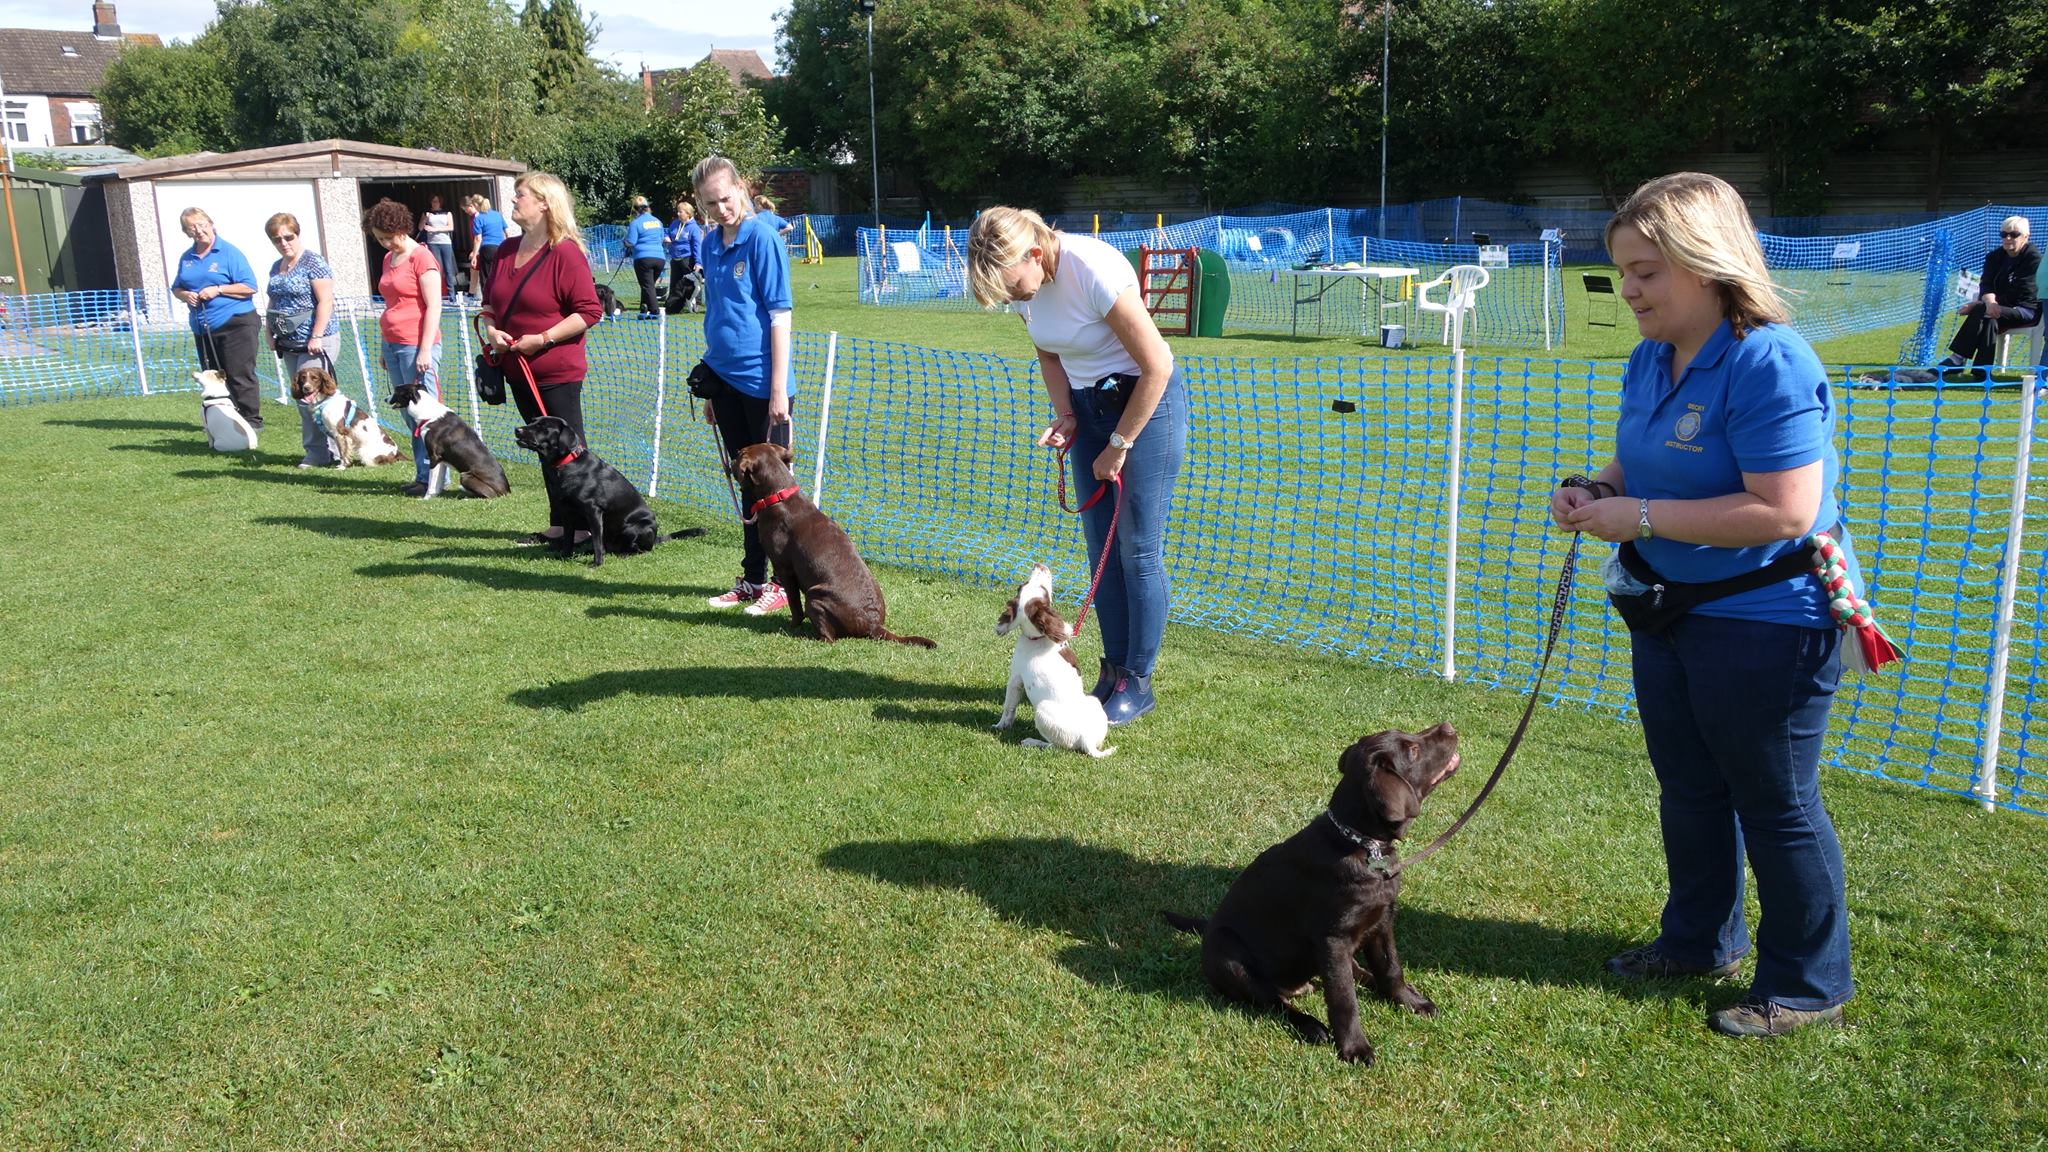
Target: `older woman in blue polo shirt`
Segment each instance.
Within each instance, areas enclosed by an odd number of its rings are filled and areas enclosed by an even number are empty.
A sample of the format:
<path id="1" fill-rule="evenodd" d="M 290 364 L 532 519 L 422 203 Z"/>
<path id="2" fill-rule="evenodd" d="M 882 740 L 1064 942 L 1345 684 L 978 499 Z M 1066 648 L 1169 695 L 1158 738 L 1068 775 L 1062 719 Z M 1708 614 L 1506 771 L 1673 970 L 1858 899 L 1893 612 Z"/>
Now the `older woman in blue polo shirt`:
<path id="1" fill-rule="evenodd" d="M 706 405 L 706 419 L 715 424 L 730 456 L 756 443 L 790 444 L 790 370 L 793 309 L 788 252 L 774 232 L 751 212 L 744 182 L 730 159 L 713 155 L 696 165 L 692 182 L 706 222 L 700 260 L 705 278 L 704 363 L 725 385 Z M 743 569 L 731 590 L 707 600 L 714 607 L 744 606 L 750 615 L 767 615 L 787 606 L 787 593 L 768 577 L 767 563 L 756 523 L 743 526 Z"/>
<path id="2" fill-rule="evenodd" d="M 260 385 L 256 375 L 256 357 L 261 325 L 253 302 L 258 288 L 251 263 L 236 247 L 217 236 L 213 219 L 203 210 L 193 206 L 180 214 L 181 230 L 194 242 L 181 257 L 172 285 L 173 295 L 191 309 L 190 320 L 202 369 L 218 370 L 224 375 L 233 405 L 251 428 L 262 429 Z"/>
<path id="3" fill-rule="evenodd" d="M 1609 959 L 1607 969 L 1620 977 L 1735 976 L 1752 944 L 1744 916 L 1744 858 L 1755 873 L 1759 904 L 1754 975 L 1745 998 L 1710 1015 L 1708 1025 L 1723 1034 L 1771 1037 L 1810 1024 L 1838 1025 L 1853 990 L 1842 852 L 1819 789 L 1818 760 L 1842 666 L 1841 638 L 1827 593 L 1810 569 L 1811 533 L 1838 533 L 1835 407 L 1828 376 L 1808 344 L 1788 327 L 1743 201 L 1728 184 L 1708 174 L 1682 173 L 1651 180 L 1626 202 L 1608 225 L 1607 241 L 1642 336 L 1625 369 L 1615 455 L 1586 487 L 1559 487 L 1549 505 L 1557 525 L 1632 547 L 1659 582 L 1727 585 L 1785 558 L 1769 583 L 1702 602 L 1657 630 L 1631 629 L 1635 693 L 1651 763 L 1660 787 L 1659 810 L 1669 884 L 1658 937 Z M 1609 591 L 1625 596 L 1646 582 L 1609 565 Z"/>

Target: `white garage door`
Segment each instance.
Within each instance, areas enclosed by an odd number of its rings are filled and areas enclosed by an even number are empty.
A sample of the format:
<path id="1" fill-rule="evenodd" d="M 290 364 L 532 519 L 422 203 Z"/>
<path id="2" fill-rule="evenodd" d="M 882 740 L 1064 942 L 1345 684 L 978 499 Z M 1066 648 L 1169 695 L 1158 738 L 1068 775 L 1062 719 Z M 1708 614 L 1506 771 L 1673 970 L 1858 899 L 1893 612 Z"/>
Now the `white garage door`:
<path id="1" fill-rule="evenodd" d="M 162 181 L 155 189 L 167 276 L 175 276 L 180 257 L 191 245 L 181 230 L 180 216 L 187 208 L 201 208 L 215 221 L 217 235 L 239 249 L 249 259 L 260 292 L 266 282 L 268 270 L 279 256 L 263 228 L 270 216 L 280 211 L 292 213 L 300 223 L 302 247 L 307 251 L 326 251 L 316 207 L 316 190 L 313 180 L 241 181 Z M 260 298 L 259 307 L 268 306 Z"/>

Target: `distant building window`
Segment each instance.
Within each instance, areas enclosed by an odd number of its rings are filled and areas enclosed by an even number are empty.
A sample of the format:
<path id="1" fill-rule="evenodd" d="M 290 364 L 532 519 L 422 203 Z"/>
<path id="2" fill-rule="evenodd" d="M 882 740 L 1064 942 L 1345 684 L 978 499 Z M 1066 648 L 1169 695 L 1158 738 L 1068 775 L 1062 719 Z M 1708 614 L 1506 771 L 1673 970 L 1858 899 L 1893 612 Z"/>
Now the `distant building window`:
<path id="1" fill-rule="evenodd" d="M 6 100 L 0 111 L 0 128 L 4 128 L 4 134 L 7 139 L 20 143 L 27 143 L 30 139 L 28 121 L 28 105 L 26 101 Z"/>
<path id="2" fill-rule="evenodd" d="M 80 58 L 80 53 L 75 47 L 68 45 L 63 45 L 60 50 L 62 55 L 66 58 Z"/>
<path id="3" fill-rule="evenodd" d="M 94 144 L 100 142 L 102 135 L 102 127 L 99 106 L 92 102 L 76 102 L 65 104 L 71 126 L 71 143 L 76 144 Z"/>

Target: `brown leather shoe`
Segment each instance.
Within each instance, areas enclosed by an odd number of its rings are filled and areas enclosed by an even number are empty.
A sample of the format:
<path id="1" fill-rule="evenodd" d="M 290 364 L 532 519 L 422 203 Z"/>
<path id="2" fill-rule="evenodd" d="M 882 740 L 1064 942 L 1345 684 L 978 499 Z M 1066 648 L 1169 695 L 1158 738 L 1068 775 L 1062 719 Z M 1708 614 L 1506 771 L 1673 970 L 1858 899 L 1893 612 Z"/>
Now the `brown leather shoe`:
<path id="1" fill-rule="evenodd" d="M 1707 1023 L 1715 1031 L 1725 1035 L 1743 1037 L 1770 1037 L 1782 1035 L 1810 1025 L 1824 1025 L 1839 1028 L 1845 1026 L 1843 1006 L 1839 1004 L 1817 1011 L 1801 1011 L 1751 995 L 1733 1006 L 1711 1013 Z"/>
<path id="2" fill-rule="evenodd" d="M 1605 964 L 1606 970 L 1614 975 L 1632 978 L 1664 978 L 1688 976 L 1698 976 L 1723 980 L 1739 971 L 1739 960 L 1732 960 L 1718 966 L 1700 966 L 1683 963 L 1664 954 L 1655 942 L 1627 950 L 1608 959 Z"/>

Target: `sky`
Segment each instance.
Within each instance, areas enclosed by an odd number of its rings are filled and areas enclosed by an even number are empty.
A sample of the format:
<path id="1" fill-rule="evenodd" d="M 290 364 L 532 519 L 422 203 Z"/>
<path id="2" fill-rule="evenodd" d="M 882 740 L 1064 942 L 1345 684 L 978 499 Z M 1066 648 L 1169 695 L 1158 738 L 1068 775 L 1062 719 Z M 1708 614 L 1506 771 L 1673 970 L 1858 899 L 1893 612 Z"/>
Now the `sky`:
<path id="1" fill-rule="evenodd" d="M 703 59 L 712 47 L 758 50 L 771 69 L 775 66 L 774 40 L 778 13 L 787 9 L 787 0 L 671 0 L 666 4 L 635 3 L 630 0 L 578 0 L 583 11 L 602 26 L 593 54 L 632 76 L 643 63 L 652 68 L 687 66 Z M 126 33 L 154 32 L 166 41 L 193 39 L 205 28 L 215 14 L 214 0 L 116 0 L 118 21 Z M 0 28 L 91 29 L 92 0 L 0 0 Z"/>

